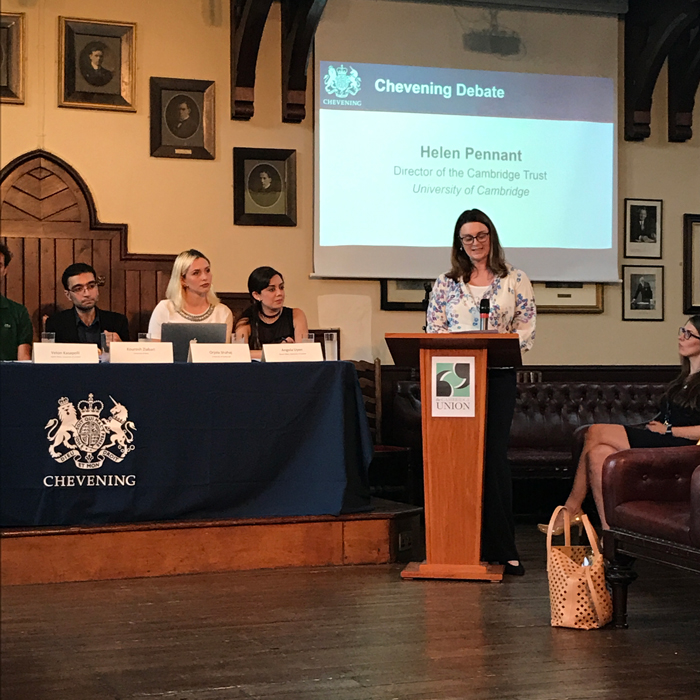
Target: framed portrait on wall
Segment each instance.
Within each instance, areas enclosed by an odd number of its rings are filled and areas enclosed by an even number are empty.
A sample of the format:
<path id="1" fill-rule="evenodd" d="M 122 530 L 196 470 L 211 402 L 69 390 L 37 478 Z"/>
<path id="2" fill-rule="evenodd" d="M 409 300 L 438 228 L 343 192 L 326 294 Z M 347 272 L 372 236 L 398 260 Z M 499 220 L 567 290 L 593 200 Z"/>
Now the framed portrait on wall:
<path id="1" fill-rule="evenodd" d="M 684 214 L 684 222 L 683 241 L 684 245 L 683 252 L 683 311 L 687 314 L 700 314 L 700 214 Z"/>
<path id="2" fill-rule="evenodd" d="M 664 321 L 664 285 L 663 266 L 628 266 L 622 265 L 623 289 L 622 288 L 623 309 L 622 320 L 627 321 Z"/>
<path id="3" fill-rule="evenodd" d="M 240 225 L 269 226 L 296 226 L 296 151 L 291 149 L 269 149 L 233 148 L 234 217 L 234 224 Z"/>
<path id="4" fill-rule="evenodd" d="M 544 283 L 533 283 L 536 303 L 537 313 L 580 314 L 599 314 L 604 312 L 604 284 L 598 283 L 542 282 Z"/>
<path id="5" fill-rule="evenodd" d="M 380 310 L 401 311 L 420 311 L 425 312 L 427 308 L 427 298 L 432 289 L 434 279 L 403 279 L 399 280 L 380 280 Z"/>
<path id="6" fill-rule="evenodd" d="M 214 95 L 215 85 L 213 81 L 151 77 L 150 82 L 150 154 L 155 157 L 198 159 L 215 159 L 215 110 Z"/>
<path id="7" fill-rule="evenodd" d="M 4 103 L 24 104 L 24 48 L 25 44 L 24 33 L 24 13 L 17 14 L 4 13 L 0 14 L 0 101 Z"/>
<path id="8" fill-rule="evenodd" d="M 651 200 L 625 199 L 625 235 L 624 258 L 649 258 L 660 259 L 662 255 L 662 200 Z"/>
<path id="9" fill-rule="evenodd" d="M 67 107 L 124 111 L 136 111 L 135 96 L 135 24 L 81 20 L 59 17 L 59 106 Z"/>

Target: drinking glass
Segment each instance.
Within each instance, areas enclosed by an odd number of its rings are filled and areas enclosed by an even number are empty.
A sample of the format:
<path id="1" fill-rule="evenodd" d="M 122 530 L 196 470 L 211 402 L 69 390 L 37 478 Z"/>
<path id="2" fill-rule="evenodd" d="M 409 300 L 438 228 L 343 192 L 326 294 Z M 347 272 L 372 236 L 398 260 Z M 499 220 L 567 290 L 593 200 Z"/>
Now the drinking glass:
<path id="1" fill-rule="evenodd" d="M 150 342 L 150 334 L 148 333 L 138 333 L 138 342 Z"/>
<path id="2" fill-rule="evenodd" d="M 55 332 L 42 332 L 41 335 L 41 342 L 44 343 L 55 343 Z"/>
<path id="3" fill-rule="evenodd" d="M 307 333 L 306 335 L 302 337 L 301 342 L 304 343 L 311 343 L 315 342 L 315 334 L 313 333 Z"/>
<path id="4" fill-rule="evenodd" d="M 325 332 L 324 337 L 325 359 L 331 361 L 337 361 L 338 359 L 337 332 Z"/>

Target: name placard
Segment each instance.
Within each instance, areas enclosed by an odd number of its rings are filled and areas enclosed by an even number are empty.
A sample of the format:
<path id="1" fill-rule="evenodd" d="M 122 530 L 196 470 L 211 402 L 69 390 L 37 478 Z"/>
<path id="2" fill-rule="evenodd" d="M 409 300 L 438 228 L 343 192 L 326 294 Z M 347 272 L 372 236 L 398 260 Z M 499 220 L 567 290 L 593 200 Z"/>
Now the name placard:
<path id="1" fill-rule="evenodd" d="M 247 363 L 251 362 L 250 350 L 248 345 L 244 343 L 201 343 L 191 342 L 189 350 L 188 361 L 195 363 Z"/>
<path id="2" fill-rule="evenodd" d="M 267 362 L 302 362 L 323 361 L 323 357 L 320 343 L 283 343 L 279 344 L 267 344 L 263 345 L 262 356 L 262 361 Z"/>
<path id="3" fill-rule="evenodd" d="M 110 345 L 110 363 L 116 364 L 127 363 L 141 364 L 146 363 L 160 364 L 167 363 L 173 363 L 173 346 L 171 342 L 112 342 Z"/>
<path id="4" fill-rule="evenodd" d="M 99 362 L 97 345 L 93 344 L 69 343 L 34 343 L 32 357 L 34 363 L 41 364 L 96 364 Z"/>

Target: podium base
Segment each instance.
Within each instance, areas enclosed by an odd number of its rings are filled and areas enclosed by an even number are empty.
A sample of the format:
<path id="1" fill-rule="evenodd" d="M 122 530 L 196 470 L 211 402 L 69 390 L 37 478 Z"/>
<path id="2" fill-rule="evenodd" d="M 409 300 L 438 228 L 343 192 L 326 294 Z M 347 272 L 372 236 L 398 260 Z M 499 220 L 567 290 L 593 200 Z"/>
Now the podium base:
<path id="1" fill-rule="evenodd" d="M 466 564 L 430 564 L 426 562 L 411 562 L 401 573 L 401 577 L 407 579 L 442 579 L 465 580 L 478 580 L 500 582 L 503 578 L 504 566 L 481 563 L 472 565 Z"/>

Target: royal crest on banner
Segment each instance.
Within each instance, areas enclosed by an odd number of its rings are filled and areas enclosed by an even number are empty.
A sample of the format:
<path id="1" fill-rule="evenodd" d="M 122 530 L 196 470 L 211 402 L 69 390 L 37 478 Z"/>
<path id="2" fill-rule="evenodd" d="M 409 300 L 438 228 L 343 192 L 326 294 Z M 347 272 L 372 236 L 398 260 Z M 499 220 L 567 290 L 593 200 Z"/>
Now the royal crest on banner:
<path id="1" fill-rule="evenodd" d="M 133 444 L 135 424 L 128 419 L 128 409 L 110 396 L 114 405 L 110 410 L 109 418 L 100 417 L 104 407 L 103 401 L 95 400 L 91 392 L 87 399 L 78 403 L 79 418 L 74 404 L 66 397 L 61 397 L 58 402 L 58 417 L 50 419 L 46 426 L 50 454 L 57 462 L 62 463 L 72 458 L 79 469 L 97 469 L 101 467 L 105 459 L 120 463 L 128 453 L 136 448 Z"/>

